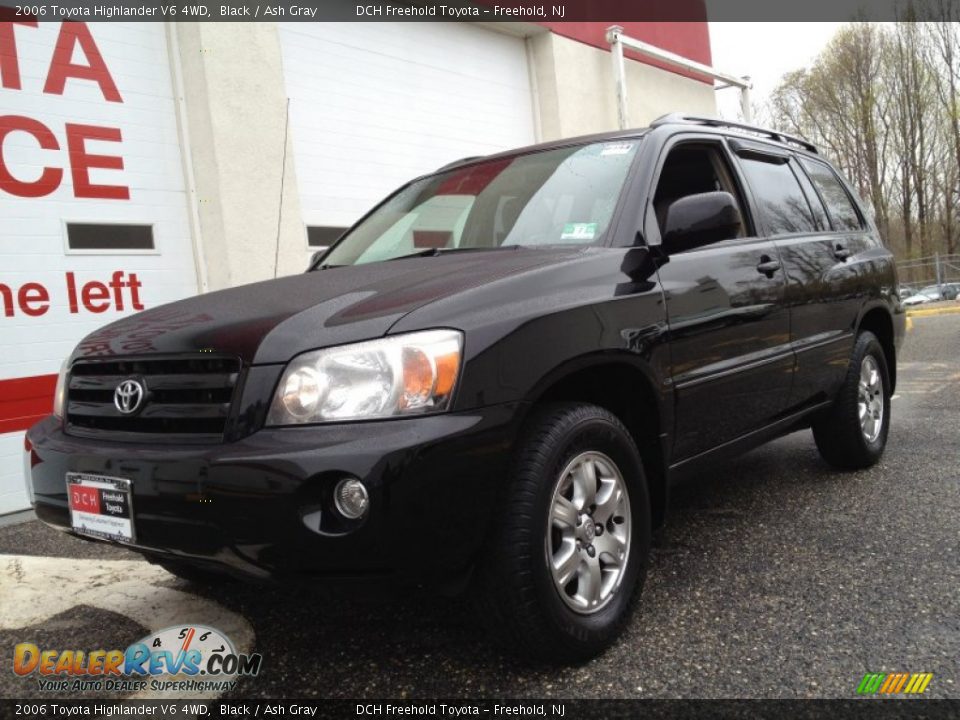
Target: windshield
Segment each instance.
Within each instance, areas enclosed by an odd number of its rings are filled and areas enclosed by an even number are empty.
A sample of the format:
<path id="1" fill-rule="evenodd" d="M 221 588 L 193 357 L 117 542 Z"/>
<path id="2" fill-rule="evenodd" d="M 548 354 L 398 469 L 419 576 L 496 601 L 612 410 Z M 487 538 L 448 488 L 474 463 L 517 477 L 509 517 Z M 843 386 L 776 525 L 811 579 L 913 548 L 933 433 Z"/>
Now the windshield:
<path id="1" fill-rule="evenodd" d="M 485 161 L 418 180 L 397 193 L 354 228 L 322 259 L 325 266 L 349 265 L 377 262 L 410 255 L 519 246 L 576 245 L 600 244 L 607 229 L 640 139 L 574 146 Z"/>

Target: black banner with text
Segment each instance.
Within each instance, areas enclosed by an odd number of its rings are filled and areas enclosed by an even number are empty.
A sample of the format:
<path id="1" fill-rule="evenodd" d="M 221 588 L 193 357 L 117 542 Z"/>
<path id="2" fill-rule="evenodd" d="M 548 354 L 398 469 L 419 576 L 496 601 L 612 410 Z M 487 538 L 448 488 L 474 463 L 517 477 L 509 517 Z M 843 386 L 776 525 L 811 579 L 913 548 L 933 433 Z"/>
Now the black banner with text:
<path id="1" fill-rule="evenodd" d="M 862 0 L 810 0 L 800 3 L 771 0 L 549 0 L 545 2 L 526 0 L 476 0 L 464 2 L 458 0 L 374 2 L 367 0 L 281 0 L 272 2 L 253 0 L 184 0 L 177 2 L 170 0 L 23 0 L 0 0 L 0 20 L 43 21 L 75 20 L 89 22 L 118 21 L 207 22 L 230 21 L 338 22 L 351 21 L 393 22 L 400 21 L 549 22 L 704 21 L 842 21 L 855 20 L 888 21 L 900 19 L 923 20 L 956 20 L 960 14 L 960 1 L 917 2 L 908 0 L 879 0 L 865 4 Z"/>
<path id="2" fill-rule="evenodd" d="M 919 699 L 907 700 L 564 700 L 542 699 L 505 700 L 369 700 L 243 700 L 219 701 L 199 700 L 105 701 L 88 700 L 28 701 L 0 700 L 0 717 L 20 718 L 127 717 L 167 718 L 280 718 L 299 717 L 323 720 L 341 720 L 345 718 L 482 718 L 589 720 L 648 718 L 727 718 L 732 719 L 775 718 L 841 718 L 845 720 L 898 718 L 907 720 L 954 718 L 960 714 L 960 700 L 928 700 Z"/>

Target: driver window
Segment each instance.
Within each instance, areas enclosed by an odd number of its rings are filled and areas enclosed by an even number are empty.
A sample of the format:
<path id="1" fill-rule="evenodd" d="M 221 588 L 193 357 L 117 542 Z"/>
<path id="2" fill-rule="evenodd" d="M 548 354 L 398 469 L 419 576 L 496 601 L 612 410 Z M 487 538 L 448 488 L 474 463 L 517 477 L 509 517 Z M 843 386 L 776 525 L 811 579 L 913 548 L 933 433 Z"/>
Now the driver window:
<path id="1" fill-rule="evenodd" d="M 665 223 L 668 209 L 673 202 L 686 196 L 709 192 L 722 191 L 730 193 L 736 200 L 742 215 L 746 218 L 743 202 L 729 168 L 718 147 L 704 144 L 682 144 L 671 149 L 662 169 L 653 201 L 654 209 L 661 234 L 665 232 Z M 742 227 L 734 237 L 743 237 L 746 230 Z"/>

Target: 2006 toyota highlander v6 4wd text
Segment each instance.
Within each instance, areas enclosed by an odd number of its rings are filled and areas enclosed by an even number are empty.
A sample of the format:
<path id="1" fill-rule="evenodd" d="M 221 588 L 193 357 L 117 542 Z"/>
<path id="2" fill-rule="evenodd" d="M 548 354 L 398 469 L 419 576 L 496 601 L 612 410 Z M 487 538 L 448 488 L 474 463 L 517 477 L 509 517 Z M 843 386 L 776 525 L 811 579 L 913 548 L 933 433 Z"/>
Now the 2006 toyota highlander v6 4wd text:
<path id="1" fill-rule="evenodd" d="M 652 532 L 663 525 L 669 490 L 675 479 L 786 433 L 809 426 L 823 459 L 841 469 L 865 468 L 879 460 L 887 439 L 903 319 L 894 260 L 849 185 L 807 142 L 772 131 L 699 118 L 667 116 L 646 129 L 572 139 L 455 163 L 403 186 L 353 226 L 303 274 L 207 294 L 126 317 L 85 338 L 63 366 L 52 416 L 32 427 L 26 441 L 32 499 L 39 519 L 64 531 L 127 545 L 179 575 L 207 569 L 260 577 L 313 576 L 328 582 L 356 578 L 446 590 L 468 588 L 492 623 L 517 651 L 554 661 L 578 661 L 600 652 L 620 634 L 644 581 Z"/>

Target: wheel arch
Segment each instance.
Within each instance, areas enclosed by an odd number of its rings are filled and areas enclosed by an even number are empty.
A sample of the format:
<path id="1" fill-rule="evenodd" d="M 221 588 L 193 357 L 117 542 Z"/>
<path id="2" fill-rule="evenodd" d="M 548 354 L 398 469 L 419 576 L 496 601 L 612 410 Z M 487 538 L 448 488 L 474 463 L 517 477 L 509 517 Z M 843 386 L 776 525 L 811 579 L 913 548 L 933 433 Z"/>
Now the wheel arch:
<path id="1" fill-rule="evenodd" d="M 603 407 L 618 417 L 631 434 L 640 452 L 647 478 L 651 507 L 651 524 L 654 529 L 662 527 L 665 521 L 667 500 L 667 440 L 673 419 L 666 410 L 669 406 L 658 386 L 651 371 L 634 356 L 611 357 L 605 354 L 578 358 L 554 369 L 529 393 L 528 400 L 533 404 L 556 402 L 585 402 Z"/>
<path id="2" fill-rule="evenodd" d="M 881 305 L 876 305 L 865 310 L 858 323 L 857 334 L 866 330 L 874 334 L 878 339 L 883 349 L 891 385 L 891 394 L 895 391 L 897 378 L 895 333 L 893 319 L 887 307 Z"/>

